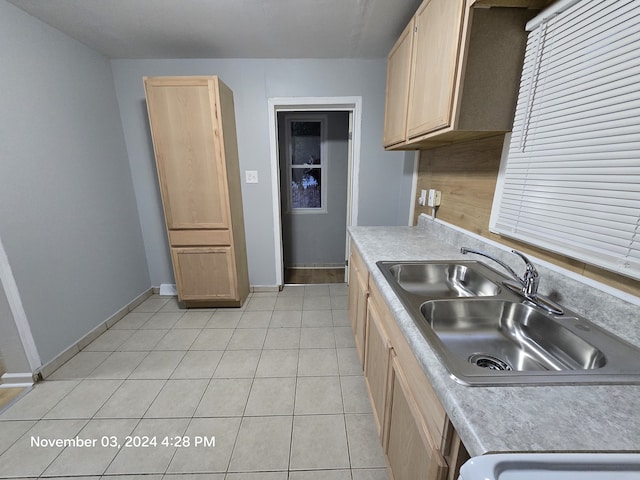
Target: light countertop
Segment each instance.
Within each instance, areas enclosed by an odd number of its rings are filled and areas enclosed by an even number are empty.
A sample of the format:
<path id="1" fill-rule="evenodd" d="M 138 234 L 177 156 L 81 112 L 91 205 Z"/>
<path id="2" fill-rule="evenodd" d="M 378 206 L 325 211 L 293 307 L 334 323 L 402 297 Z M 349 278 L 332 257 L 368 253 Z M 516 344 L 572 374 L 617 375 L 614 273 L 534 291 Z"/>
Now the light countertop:
<path id="1" fill-rule="evenodd" d="M 376 265 L 379 260 L 412 260 L 469 259 L 458 251 L 466 240 L 464 236 L 449 233 L 442 235 L 442 227 L 351 227 L 349 231 L 371 274 L 371 278 L 379 288 L 413 351 L 432 384 L 449 416 L 471 456 L 476 456 L 491 452 L 550 452 L 613 451 L 640 452 L 640 385 L 522 386 L 473 387 L 461 385 L 451 378 L 449 373 L 427 341 L 417 328 Z M 630 326 L 619 326 L 618 333 Z"/>

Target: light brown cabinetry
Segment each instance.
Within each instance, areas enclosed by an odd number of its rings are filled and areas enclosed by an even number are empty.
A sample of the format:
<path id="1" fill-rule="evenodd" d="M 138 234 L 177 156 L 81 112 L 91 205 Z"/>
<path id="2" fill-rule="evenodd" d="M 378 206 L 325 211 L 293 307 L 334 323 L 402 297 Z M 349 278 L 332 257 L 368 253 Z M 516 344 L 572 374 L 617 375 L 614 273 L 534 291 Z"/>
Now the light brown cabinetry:
<path id="1" fill-rule="evenodd" d="M 387 314 L 386 309 L 378 304 L 379 300 L 375 297 L 370 297 L 368 301 L 366 343 L 366 356 L 364 365 L 365 379 L 373 408 L 374 416 L 381 438 L 383 433 L 383 424 L 387 400 L 388 382 L 388 377 L 391 355 L 391 343 L 384 326 L 388 319 L 383 319 L 382 315 Z"/>
<path id="2" fill-rule="evenodd" d="M 412 138 L 450 125 L 457 60 L 460 47 L 460 39 L 462 15 L 464 0 L 426 0 L 419 8 L 414 18 L 415 24 L 411 82 L 408 111 L 407 130 L 407 137 Z"/>
<path id="3" fill-rule="evenodd" d="M 496 7 L 473 0 L 424 0 L 408 27 L 413 31 L 407 35 L 405 30 L 390 52 L 387 65 L 387 91 L 383 144 L 388 149 L 423 149 L 455 142 L 496 135 L 511 130 L 517 96 L 526 40 L 525 24 L 538 10 L 540 2 L 528 2 L 532 8 L 513 8 L 528 4 L 524 1 L 502 2 L 505 6 Z M 411 52 L 411 62 L 402 61 L 407 51 Z"/>
<path id="4" fill-rule="evenodd" d="M 356 249 L 352 249 L 349 262 L 349 282 L 350 286 L 349 293 L 349 308 L 348 312 L 354 333 L 356 348 L 361 364 L 364 364 L 365 354 L 365 334 L 367 313 L 368 283 L 368 272 L 362 259 Z"/>
<path id="5" fill-rule="evenodd" d="M 215 76 L 202 77 L 145 77 L 144 84 L 160 189 L 179 300 L 191 306 L 240 306 L 246 299 L 249 289 L 233 98 L 231 90 Z"/>
<path id="6" fill-rule="evenodd" d="M 421 417 L 417 406 L 397 357 L 394 356 L 392 363 L 391 380 L 386 447 L 386 452 L 393 480 L 412 480 L 417 479 L 440 480 L 445 479 L 448 471 L 448 466 L 439 448 Z"/>
<path id="7" fill-rule="evenodd" d="M 355 246 L 351 244 L 351 265 L 357 265 L 360 272 L 364 270 L 368 277 L 366 281 L 368 294 L 365 319 L 366 325 L 364 341 L 364 365 L 365 379 L 384 451 L 387 457 L 390 478 L 394 480 L 415 479 L 436 480 L 455 479 L 460 467 L 468 458 L 466 451 L 437 396 L 377 286 L 369 274 Z M 350 275 L 350 294 L 355 299 L 360 286 Z M 359 312 L 353 308 L 349 313 L 353 324 L 360 322 L 352 316 Z"/>
<path id="8" fill-rule="evenodd" d="M 385 106 L 384 131 L 383 142 L 384 146 L 397 144 L 404 141 L 406 136 L 408 104 L 414 28 L 414 19 L 407 26 L 388 55 Z"/>

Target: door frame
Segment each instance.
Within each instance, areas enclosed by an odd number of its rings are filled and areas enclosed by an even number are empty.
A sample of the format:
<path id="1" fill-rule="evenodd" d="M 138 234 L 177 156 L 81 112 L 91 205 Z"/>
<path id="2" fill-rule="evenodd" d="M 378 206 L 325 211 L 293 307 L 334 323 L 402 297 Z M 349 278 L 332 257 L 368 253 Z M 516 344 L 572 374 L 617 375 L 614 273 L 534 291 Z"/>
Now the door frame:
<path id="1" fill-rule="evenodd" d="M 26 378 L 32 376 L 42 364 L 22 301 L 20 293 L 3 244 L 0 237 L 0 286 L 4 291 L 8 305 L 22 345 L 25 356 L 31 369 L 30 373 L 19 374 Z"/>
<path id="2" fill-rule="evenodd" d="M 353 96 L 351 97 L 273 97 L 268 99 L 271 169 L 275 258 L 276 285 L 280 286 L 284 285 L 284 271 L 283 248 L 281 225 L 280 181 L 279 150 L 277 132 L 277 114 L 281 112 L 324 111 L 346 111 L 350 113 L 351 135 L 349 146 L 347 196 L 347 227 L 358 224 L 358 184 L 360 161 L 361 129 L 362 117 L 362 97 Z M 349 251 L 347 238 L 345 238 L 345 252 Z"/>

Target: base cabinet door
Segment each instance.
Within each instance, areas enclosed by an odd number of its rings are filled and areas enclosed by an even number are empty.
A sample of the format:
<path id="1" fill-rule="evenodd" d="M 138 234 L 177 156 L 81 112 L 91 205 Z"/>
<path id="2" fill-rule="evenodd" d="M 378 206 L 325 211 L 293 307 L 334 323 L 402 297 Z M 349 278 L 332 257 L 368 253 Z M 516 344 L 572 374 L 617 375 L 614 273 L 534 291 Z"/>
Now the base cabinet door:
<path id="1" fill-rule="evenodd" d="M 366 323 L 368 290 L 368 272 L 356 249 L 352 246 L 349 264 L 349 310 L 348 314 L 351 322 L 354 333 L 356 347 L 361 365 L 364 365 L 366 344 L 365 346 Z"/>
<path id="2" fill-rule="evenodd" d="M 366 347 L 365 342 L 366 326 L 367 304 L 368 293 L 367 286 L 367 272 L 364 272 L 364 276 L 359 270 L 357 280 L 359 285 L 358 290 L 357 307 L 355 331 L 355 342 L 359 357 L 362 365 L 364 365 L 365 349 Z"/>
<path id="3" fill-rule="evenodd" d="M 445 460 L 436 446 L 418 413 L 403 374 L 395 357 L 392 359 L 390 400 L 388 410 L 388 417 L 386 451 L 393 480 L 446 480 L 448 468 Z"/>
<path id="4" fill-rule="evenodd" d="M 365 370 L 365 379 L 373 407 L 375 421 L 380 435 L 383 436 L 383 430 L 384 416 L 387 399 L 388 381 L 388 375 L 391 353 L 391 345 L 383 325 L 384 319 L 380 316 L 385 314 L 377 305 L 377 303 L 371 295 L 368 300 Z"/>
<path id="5" fill-rule="evenodd" d="M 171 248 L 178 290 L 182 291 L 182 298 L 187 301 L 192 300 L 216 300 L 237 298 L 235 273 L 235 269 L 231 247 L 201 247 L 197 248 Z"/>

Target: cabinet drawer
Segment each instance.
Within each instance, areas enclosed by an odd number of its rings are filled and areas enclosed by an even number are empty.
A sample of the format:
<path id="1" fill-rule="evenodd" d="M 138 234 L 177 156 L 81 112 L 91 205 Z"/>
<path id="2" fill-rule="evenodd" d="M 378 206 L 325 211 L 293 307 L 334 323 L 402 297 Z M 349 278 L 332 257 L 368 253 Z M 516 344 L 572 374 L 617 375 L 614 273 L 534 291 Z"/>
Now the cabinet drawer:
<path id="1" fill-rule="evenodd" d="M 229 246 L 231 243 L 231 234 L 229 230 L 169 230 L 169 239 L 170 245 L 175 247 L 184 246 L 215 246 L 219 245 L 224 246 Z"/>

